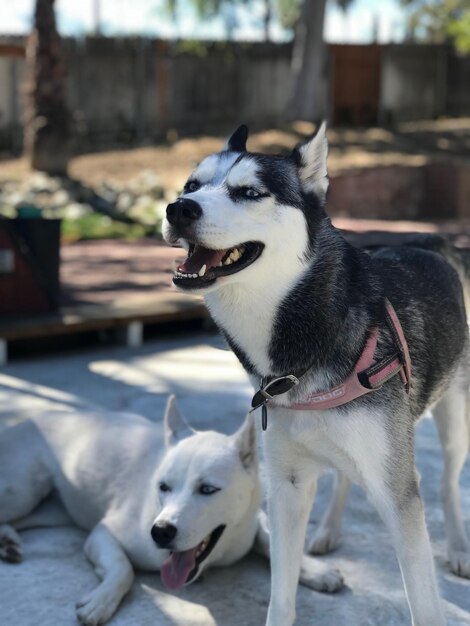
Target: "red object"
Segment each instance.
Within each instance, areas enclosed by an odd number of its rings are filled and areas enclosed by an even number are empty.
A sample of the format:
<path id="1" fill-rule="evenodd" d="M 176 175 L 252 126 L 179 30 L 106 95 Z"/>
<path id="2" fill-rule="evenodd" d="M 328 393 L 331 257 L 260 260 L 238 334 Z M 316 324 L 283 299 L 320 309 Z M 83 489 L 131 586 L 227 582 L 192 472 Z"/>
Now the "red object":
<path id="1" fill-rule="evenodd" d="M 8 220 L 0 220 L 0 252 L 3 252 L 3 258 L 9 261 L 0 265 L 0 317 L 51 312 L 57 308 L 51 297 L 35 258 L 22 238 L 17 235 L 13 227 Z"/>

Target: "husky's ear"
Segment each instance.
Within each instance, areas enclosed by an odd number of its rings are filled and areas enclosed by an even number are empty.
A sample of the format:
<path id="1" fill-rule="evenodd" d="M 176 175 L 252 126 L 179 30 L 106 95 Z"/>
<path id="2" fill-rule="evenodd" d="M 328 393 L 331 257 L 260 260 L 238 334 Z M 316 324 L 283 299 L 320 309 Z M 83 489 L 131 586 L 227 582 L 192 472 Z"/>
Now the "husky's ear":
<path id="1" fill-rule="evenodd" d="M 176 406 L 175 396 L 171 395 L 168 400 L 164 416 L 164 425 L 165 443 L 167 447 L 174 445 L 183 439 L 192 435 L 195 431 L 191 429 Z"/>
<path id="2" fill-rule="evenodd" d="M 234 435 L 235 439 L 243 466 L 247 469 L 252 468 L 257 462 L 256 433 L 255 425 L 251 414 L 248 414 L 242 426 Z"/>
<path id="3" fill-rule="evenodd" d="M 323 121 L 316 134 L 308 141 L 298 146 L 294 149 L 293 156 L 299 170 L 299 176 L 306 191 L 315 193 L 321 200 L 325 199 L 328 186 L 327 157 L 328 153 L 328 146 L 326 134 L 326 122 Z"/>
<path id="4" fill-rule="evenodd" d="M 230 137 L 227 141 L 224 146 L 224 150 L 232 151 L 237 152 L 242 152 L 246 151 L 246 144 L 248 136 L 248 127 L 245 125 L 240 125 L 237 129 Z"/>

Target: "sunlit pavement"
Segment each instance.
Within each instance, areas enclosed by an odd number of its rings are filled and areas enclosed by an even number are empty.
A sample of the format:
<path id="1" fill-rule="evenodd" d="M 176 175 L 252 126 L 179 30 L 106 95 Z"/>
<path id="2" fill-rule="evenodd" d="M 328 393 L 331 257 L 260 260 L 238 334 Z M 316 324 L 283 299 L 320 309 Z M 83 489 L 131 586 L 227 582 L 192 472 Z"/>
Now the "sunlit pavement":
<path id="1" fill-rule="evenodd" d="M 176 339 L 148 342 L 139 350 L 116 348 L 17 361 L 0 371 L 0 424 L 8 424 L 24 418 L 34 411 L 66 406 L 75 409 L 97 407 L 139 413 L 153 420 L 161 420 L 168 393 L 176 393 L 183 411 L 193 426 L 232 432 L 242 420 L 249 404 L 250 386 L 234 356 L 224 348 L 222 340 L 214 335 L 193 335 Z M 349 498 L 345 519 L 343 544 L 337 552 L 325 559 L 343 572 L 347 587 L 338 594 L 326 596 L 300 587 L 297 602 L 297 625 L 402 625 L 410 622 L 398 567 L 386 531 L 359 489 L 355 488 Z M 25 558 L 19 566 L 0 563 L 0 623 L 10 626 L 76 626 L 74 603 L 96 585 L 97 578 L 82 552 L 85 534 L 74 528 L 31 530 L 23 533 Z M 263 624 L 269 596 L 269 571 L 267 563 L 254 555 L 234 566 L 206 573 L 203 580 L 175 594 L 164 591 L 158 575 L 139 575 L 131 592 L 110 624 L 117 626 L 155 626 L 175 624 L 202 626 L 258 626 Z M 430 530 L 449 624 L 470 624 L 470 581 L 459 579 L 449 573 L 446 565 L 443 520 L 438 494 L 442 462 L 434 424 L 426 418 L 418 428 L 418 461 Z M 470 465 L 468 461 L 461 481 L 464 515 L 470 532 Z M 310 535 L 327 501 L 329 478 L 322 481 L 309 529 Z"/>

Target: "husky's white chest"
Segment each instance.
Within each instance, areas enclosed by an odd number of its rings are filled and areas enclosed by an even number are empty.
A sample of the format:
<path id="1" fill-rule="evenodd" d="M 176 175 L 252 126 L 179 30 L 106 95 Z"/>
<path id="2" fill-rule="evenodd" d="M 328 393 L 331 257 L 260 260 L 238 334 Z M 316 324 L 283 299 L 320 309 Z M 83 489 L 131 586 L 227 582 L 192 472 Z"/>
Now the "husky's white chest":
<path id="1" fill-rule="evenodd" d="M 383 471 L 382 463 L 389 453 L 389 445 L 384 426 L 383 416 L 370 411 L 358 410 L 347 413 L 334 410 L 320 411 L 296 411 L 284 409 L 279 407 L 268 410 L 268 429 L 262 436 L 264 445 L 273 447 L 280 450 L 284 463 L 292 453 L 298 459 L 303 457 L 306 465 L 311 465 L 314 471 L 331 468 L 343 471 L 350 479 L 359 484 L 363 484 L 363 477 L 365 470 L 370 475 L 381 475 Z M 356 463 L 359 458 L 361 463 Z"/>
<path id="2" fill-rule="evenodd" d="M 206 299 L 207 305 L 215 321 L 228 335 L 247 356 L 249 360 L 261 374 L 269 374 L 270 368 L 269 348 L 274 320 L 275 310 L 273 306 L 260 306 L 253 292 L 241 289 L 225 289 L 216 294 L 207 294 Z"/>

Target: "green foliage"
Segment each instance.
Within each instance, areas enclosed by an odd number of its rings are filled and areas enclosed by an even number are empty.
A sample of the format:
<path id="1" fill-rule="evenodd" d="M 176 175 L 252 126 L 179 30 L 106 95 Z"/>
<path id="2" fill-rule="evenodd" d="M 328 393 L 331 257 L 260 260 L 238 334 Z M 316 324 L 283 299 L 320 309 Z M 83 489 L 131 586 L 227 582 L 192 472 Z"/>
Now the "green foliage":
<path id="1" fill-rule="evenodd" d="M 140 225 L 131 225 L 124 223 L 111 220 L 109 217 L 98 214 L 90 214 L 76 219 L 66 218 L 62 220 L 61 233 L 63 240 L 70 241 L 109 238 L 123 238 L 132 240 L 144 237 L 151 234 L 151 229 Z"/>
<path id="2" fill-rule="evenodd" d="M 302 0 L 276 0 L 277 10 L 279 18 L 281 23 L 284 28 L 293 29 L 295 26 L 301 14 Z"/>
<path id="3" fill-rule="evenodd" d="M 210 19 L 220 14 L 223 5 L 248 4 L 251 0 L 190 0 L 196 12 L 197 16 L 201 19 Z M 176 19 L 178 12 L 178 5 L 180 4 L 180 0 L 164 0 L 165 9 Z"/>
<path id="4" fill-rule="evenodd" d="M 408 10 L 408 28 L 410 36 L 419 40 L 438 43 L 451 40 L 459 52 L 470 52 L 470 0 L 401 0 L 401 5 Z"/>
<path id="5" fill-rule="evenodd" d="M 287 29 L 293 30 L 299 19 L 301 14 L 302 5 L 304 1 L 319 1 L 317 0 L 263 0 L 267 4 L 271 4 L 275 10 L 282 26 Z M 200 19 L 209 19 L 219 15 L 224 5 L 240 5 L 242 4 L 249 5 L 251 0 L 190 0 L 190 2 L 195 9 L 197 14 Z M 165 9 L 172 15 L 176 21 L 178 12 L 178 6 L 181 0 L 163 0 Z M 346 10 L 355 0 L 336 0 L 336 2 L 342 9 Z"/>
<path id="6" fill-rule="evenodd" d="M 462 15 L 460 19 L 452 20 L 449 22 L 447 31 L 449 35 L 453 40 L 455 46 L 458 51 L 463 54 L 467 54 L 470 53 L 470 7 Z"/>

